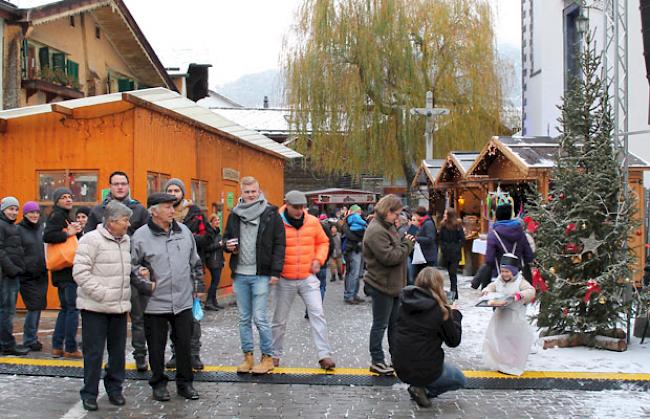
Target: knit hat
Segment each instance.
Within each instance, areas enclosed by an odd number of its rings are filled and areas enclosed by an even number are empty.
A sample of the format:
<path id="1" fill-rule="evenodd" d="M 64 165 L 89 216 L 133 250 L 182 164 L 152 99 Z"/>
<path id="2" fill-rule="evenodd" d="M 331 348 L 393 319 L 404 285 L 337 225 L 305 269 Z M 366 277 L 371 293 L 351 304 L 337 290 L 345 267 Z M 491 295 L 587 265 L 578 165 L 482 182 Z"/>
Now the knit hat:
<path id="1" fill-rule="evenodd" d="M 186 189 L 184 184 L 183 181 L 177 178 L 172 178 L 168 181 L 167 181 L 164 187 L 165 194 L 169 186 L 173 185 L 178 186 L 181 190 L 183 195 L 183 199 L 186 195 Z"/>
<path id="2" fill-rule="evenodd" d="M 505 205 L 499 205 L 496 210 L 496 219 L 497 221 L 501 221 L 510 220 L 512 217 L 512 206 L 508 204 L 503 204 Z"/>
<path id="3" fill-rule="evenodd" d="M 360 206 L 356 204 L 353 204 L 349 209 L 349 213 L 362 212 L 362 210 Z"/>
<path id="4" fill-rule="evenodd" d="M 514 277 L 519 273 L 519 258 L 515 255 L 511 253 L 505 253 L 502 257 L 500 262 L 500 266 L 502 269 L 506 269 L 510 271 Z"/>
<path id="5" fill-rule="evenodd" d="M 20 207 L 18 199 L 12 196 L 10 196 L 3 198 L 0 202 L 0 211 L 4 211 L 8 208 L 12 206 Z"/>
<path id="6" fill-rule="evenodd" d="M 30 212 L 34 212 L 36 211 L 40 212 L 40 208 L 39 204 L 33 201 L 27 201 L 23 206 L 23 214 L 26 214 Z"/>
<path id="7" fill-rule="evenodd" d="M 68 188 L 62 187 L 62 188 L 55 189 L 52 195 L 54 204 L 56 205 L 56 204 L 63 195 L 68 194 L 72 196 L 72 191 Z"/>
<path id="8" fill-rule="evenodd" d="M 92 210 L 88 207 L 84 207 L 82 206 L 77 209 L 75 213 L 75 216 L 81 213 L 87 215 L 85 216 L 89 216 L 91 211 Z"/>

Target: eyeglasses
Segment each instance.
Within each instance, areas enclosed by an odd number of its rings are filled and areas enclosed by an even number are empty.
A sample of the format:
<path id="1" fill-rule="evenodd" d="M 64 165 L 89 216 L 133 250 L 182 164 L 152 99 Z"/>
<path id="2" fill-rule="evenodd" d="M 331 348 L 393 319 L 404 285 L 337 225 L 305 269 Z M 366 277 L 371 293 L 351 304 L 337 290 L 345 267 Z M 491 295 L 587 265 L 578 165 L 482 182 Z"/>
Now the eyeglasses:
<path id="1" fill-rule="evenodd" d="M 120 186 L 124 187 L 129 185 L 129 183 L 121 182 L 119 183 L 111 183 L 111 186 L 115 186 L 120 187 Z"/>

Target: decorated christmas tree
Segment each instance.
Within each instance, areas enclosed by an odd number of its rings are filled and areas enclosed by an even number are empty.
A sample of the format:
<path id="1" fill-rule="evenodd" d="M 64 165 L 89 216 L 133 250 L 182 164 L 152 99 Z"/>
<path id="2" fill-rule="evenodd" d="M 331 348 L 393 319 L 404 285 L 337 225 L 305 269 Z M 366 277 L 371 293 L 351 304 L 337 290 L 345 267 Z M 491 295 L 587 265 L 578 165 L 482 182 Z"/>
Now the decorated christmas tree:
<path id="1" fill-rule="evenodd" d="M 530 215 L 539 224 L 535 233 L 537 269 L 533 271 L 533 283 L 538 290 L 540 305 L 537 325 L 547 327 L 551 334 L 567 333 L 612 335 L 612 331 L 624 320 L 630 303 L 624 296 L 626 287 L 630 285 L 634 257 L 627 247 L 628 239 L 634 227 L 632 219 L 634 206 L 633 198 L 625 193 L 621 150 L 616 146 L 610 102 L 607 86 L 600 77 L 602 68 L 600 56 L 596 55 L 589 36 L 580 58 L 580 74 L 572 80 L 561 106 L 559 149 L 548 195 L 540 198 Z"/>

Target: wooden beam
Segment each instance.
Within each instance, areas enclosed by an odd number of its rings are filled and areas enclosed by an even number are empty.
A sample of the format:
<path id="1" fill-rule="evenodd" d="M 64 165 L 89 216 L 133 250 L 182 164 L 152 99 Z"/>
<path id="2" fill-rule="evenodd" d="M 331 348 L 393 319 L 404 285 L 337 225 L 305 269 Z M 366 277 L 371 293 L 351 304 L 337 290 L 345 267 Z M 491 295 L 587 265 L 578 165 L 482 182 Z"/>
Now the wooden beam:
<path id="1" fill-rule="evenodd" d="M 59 104 L 54 103 L 56 104 L 51 104 L 52 111 L 56 113 L 62 114 L 66 116 L 71 117 L 73 116 L 73 110 L 69 108 Z"/>

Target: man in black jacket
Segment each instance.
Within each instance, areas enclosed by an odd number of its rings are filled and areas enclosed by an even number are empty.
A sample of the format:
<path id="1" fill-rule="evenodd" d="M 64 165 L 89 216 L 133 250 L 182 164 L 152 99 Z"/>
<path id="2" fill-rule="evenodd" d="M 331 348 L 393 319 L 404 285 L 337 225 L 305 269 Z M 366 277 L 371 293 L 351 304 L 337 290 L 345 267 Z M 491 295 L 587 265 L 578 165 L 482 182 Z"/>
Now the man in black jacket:
<path id="1" fill-rule="evenodd" d="M 78 348 L 76 338 L 79 320 L 79 311 L 76 306 L 77 286 L 73 279 L 72 272 L 72 266 L 55 271 L 51 271 L 52 282 L 58 289 L 58 295 L 61 309 L 58 314 L 52 338 L 52 356 L 59 357 L 81 359 L 82 355 Z M 54 207 L 46 222 L 43 238 L 44 243 L 57 244 L 66 242 L 69 237 L 77 235 L 81 230 L 79 223 L 73 221 L 71 212 L 73 205 L 72 191 L 67 188 L 58 188 L 53 193 L 53 199 Z"/>
<path id="2" fill-rule="evenodd" d="M 284 265 L 285 251 L 285 229 L 277 208 L 267 202 L 256 179 L 252 177 L 244 177 L 241 181 L 241 196 L 238 203 L 229 216 L 223 238 L 227 252 L 231 253 L 230 264 L 239 313 L 239 322 L 241 349 L 244 353 L 244 362 L 238 366 L 237 373 L 265 374 L 274 369 L 272 357 L 272 334 L 267 315 L 269 284 L 277 282 Z M 260 347 L 262 355 L 260 364 L 254 366 L 252 320 L 255 322 L 260 336 Z"/>
<path id="3" fill-rule="evenodd" d="M 129 176 L 124 172 L 120 171 L 114 171 L 109 177 L 109 192 L 103 202 L 93 208 L 89 215 L 84 231 L 89 232 L 95 230 L 98 224 L 103 223 L 104 212 L 107 204 L 113 200 L 118 201 L 132 210 L 132 215 L 130 218 L 130 225 L 127 231 L 128 235 L 132 236 L 137 229 L 146 224 L 149 218 L 148 212 L 141 203 L 130 196 Z M 132 308 L 130 313 L 131 321 L 131 342 L 134 349 L 133 354 L 137 370 L 141 372 L 147 371 L 148 367 L 146 360 L 147 351 L 144 327 L 143 311 L 147 301 L 147 297 L 140 294 L 135 286 L 131 286 L 131 304 Z"/>
<path id="4" fill-rule="evenodd" d="M 0 282 L 0 349 L 4 355 L 26 355 L 30 349 L 17 345 L 13 332 L 13 319 L 15 315 L 16 301 L 20 283 L 19 278 L 25 271 L 24 257 L 20 233 L 15 223 L 19 212 L 19 201 L 14 197 L 4 197 L 0 203 L 0 264 L 2 268 L 2 276 Z"/>

